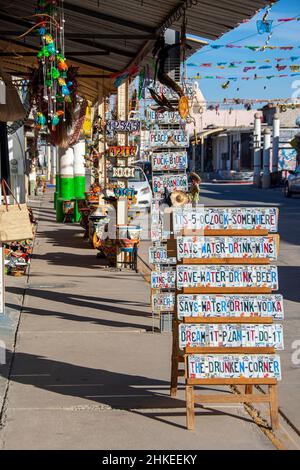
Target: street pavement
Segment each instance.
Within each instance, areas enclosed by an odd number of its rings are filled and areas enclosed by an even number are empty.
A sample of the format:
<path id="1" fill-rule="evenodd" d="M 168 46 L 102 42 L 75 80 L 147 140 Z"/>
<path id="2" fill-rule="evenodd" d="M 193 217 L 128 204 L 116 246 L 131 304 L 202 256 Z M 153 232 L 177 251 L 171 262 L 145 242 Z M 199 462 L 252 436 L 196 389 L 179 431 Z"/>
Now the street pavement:
<path id="1" fill-rule="evenodd" d="M 39 226 L 28 283 L 25 287 L 11 281 L 7 287 L 7 307 L 18 312 L 23 302 L 12 362 L 7 366 L 0 366 L 3 384 L 9 371 L 10 378 L 3 408 L 0 436 L 0 448 L 5 449 L 252 449 L 270 450 L 275 447 L 253 422 L 241 405 L 211 405 L 197 408 L 196 430 L 192 432 L 185 429 L 184 391 L 182 386 L 176 399 L 169 397 L 171 338 L 169 334 L 153 333 L 149 286 L 140 274 L 128 271 L 120 272 L 106 266 L 82 237 L 83 231 L 79 226 L 56 224 L 53 208 L 53 193 L 48 192 L 42 202 L 39 212 Z M 286 350 L 283 355 L 284 379 L 281 385 L 280 406 L 296 426 L 299 418 L 296 397 L 300 387 L 299 368 L 291 363 L 292 342 L 299 337 L 298 312 L 299 256 L 296 251 L 300 228 L 299 215 L 300 199 L 283 200 L 279 191 L 261 191 L 246 187 L 206 185 L 202 190 L 203 202 L 211 205 L 228 204 L 258 205 L 275 203 L 281 207 L 280 224 L 282 240 L 280 264 L 280 278 L 281 292 L 286 296 L 286 315 L 285 326 Z M 147 251 L 145 242 L 141 251 L 145 255 Z M 13 352 L 13 340 L 7 345 Z"/>

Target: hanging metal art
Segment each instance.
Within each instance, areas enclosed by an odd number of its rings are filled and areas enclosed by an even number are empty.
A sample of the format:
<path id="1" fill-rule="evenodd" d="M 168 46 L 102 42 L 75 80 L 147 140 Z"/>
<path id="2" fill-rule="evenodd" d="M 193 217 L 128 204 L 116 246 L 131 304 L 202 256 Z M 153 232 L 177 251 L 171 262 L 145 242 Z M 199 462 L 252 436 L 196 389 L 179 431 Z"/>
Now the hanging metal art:
<path id="1" fill-rule="evenodd" d="M 64 17 L 63 2 L 59 0 L 38 0 L 35 15 L 37 19 L 35 27 L 40 38 L 41 48 L 37 55 L 39 64 L 38 68 L 34 70 L 30 81 L 31 103 L 36 106 L 35 121 L 37 129 L 49 130 L 54 144 L 59 144 L 66 139 L 68 130 L 70 130 L 73 123 L 74 112 L 77 101 L 77 83 L 76 81 L 77 69 L 68 66 L 64 54 L 64 25 L 65 21 Z"/>

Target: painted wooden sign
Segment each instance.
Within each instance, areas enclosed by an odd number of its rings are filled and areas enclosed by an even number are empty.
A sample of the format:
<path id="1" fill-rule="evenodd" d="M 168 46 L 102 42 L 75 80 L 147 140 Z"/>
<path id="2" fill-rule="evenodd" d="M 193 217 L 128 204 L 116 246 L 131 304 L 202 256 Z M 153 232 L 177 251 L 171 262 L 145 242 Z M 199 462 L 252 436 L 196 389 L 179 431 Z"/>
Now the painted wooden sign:
<path id="1" fill-rule="evenodd" d="M 149 142 L 151 148 L 157 147 L 158 148 L 168 148 L 185 147 L 189 147 L 189 139 L 187 131 L 183 129 L 156 129 L 158 130 L 153 130 L 149 132 Z"/>
<path id="2" fill-rule="evenodd" d="M 241 347 L 245 348 L 250 347 L 273 347 L 277 350 L 283 350 L 283 329 L 282 325 L 276 324 L 269 325 L 259 324 L 222 324 L 224 325 L 216 324 L 203 325 L 199 324 L 179 324 L 179 346 L 181 350 L 187 347 L 193 348 L 198 347 L 204 348 L 209 347 L 221 348 L 226 347 L 230 348 Z"/>
<path id="3" fill-rule="evenodd" d="M 122 132 L 135 132 L 140 130 L 140 121 L 136 120 L 129 121 L 119 120 L 108 120 L 106 125 L 106 129 L 109 131 Z"/>
<path id="4" fill-rule="evenodd" d="M 156 247 L 150 247 L 149 250 L 149 262 L 153 264 L 176 264 L 176 258 L 174 257 L 168 257 L 167 251 L 166 247 L 160 246 Z"/>
<path id="5" fill-rule="evenodd" d="M 186 170 L 188 163 L 187 156 L 186 152 L 163 152 L 157 153 L 152 155 L 152 171 L 163 171 L 182 170 Z"/>
<path id="6" fill-rule="evenodd" d="M 176 275 L 176 271 L 174 270 L 166 270 L 162 271 L 152 271 L 151 274 L 151 287 L 154 289 L 174 289 L 175 287 Z"/>
<path id="7" fill-rule="evenodd" d="M 216 287 L 221 288 L 244 287 L 263 287 L 278 290 L 278 274 L 276 266 L 263 266 L 259 265 L 255 266 L 235 265 L 177 265 L 177 285 L 178 289 L 193 287 Z"/>
<path id="8" fill-rule="evenodd" d="M 152 296 L 152 310 L 155 311 L 163 311 L 170 312 L 174 310 L 175 300 L 175 294 L 170 292 L 171 293 L 165 293 L 159 292 L 161 293 L 153 293 Z"/>
<path id="9" fill-rule="evenodd" d="M 187 175 L 183 174 L 184 175 L 171 175 L 167 174 L 165 175 L 153 176 L 152 183 L 154 193 L 160 194 L 164 193 L 167 188 L 168 192 L 172 192 L 176 190 L 187 191 L 188 189 L 188 184 Z"/>
<path id="10" fill-rule="evenodd" d="M 271 235 L 272 236 L 242 237 L 205 237 L 201 236 L 187 237 L 177 237 L 177 256 L 178 260 L 184 259 L 203 258 L 224 258 L 266 258 L 272 260 L 277 260 L 277 248 L 275 236 Z"/>
<path id="11" fill-rule="evenodd" d="M 113 177 L 122 178 L 130 178 L 134 177 L 135 173 L 135 168 L 133 167 L 125 167 L 119 166 L 121 167 L 113 167 Z"/>
<path id="12" fill-rule="evenodd" d="M 264 317 L 270 317 L 277 320 L 284 319 L 284 312 L 283 299 L 282 295 L 271 294 L 267 295 L 237 295 L 213 294 L 209 295 L 191 294 L 178 294 L 177 299 L 177 314 L 179 319 L 186 317 L 251 317 L 255 316 Z"/>
<path id="13" fill-rule="evenodd" d="M 205 379 L 210 378 L 276 378 L 277 380 L 281 380 L 281 370 L 280 359 L 278 355 L 205 355 L 196 354 L 188 356 L 188 374 L 189 378 Z"/>
<path id="14" fill-rule="evenodd" d="M 273 207 L 246 208 L 204 208 L 204 206 L 200 206 L 196 208 L 175 208 L 173 212 L 173 224 L 175 232 L 179 232 L 184 229 L 193 230 L 222 230 L 239 229 L 250 230 L 265 229 L 272 233 L 278 232 L 278 209 Z"/>
<path id="15" fill-rule="evenodd" d="M 146 110 L 146 118 L 148 123 L 167 124 L 169 125 L 174 124 L 178 124 L 183 121 L 182 120 L 180 116 L 179 112 L 175 111 L 175 112 L 171 111 L 159 112 L 154 109 L 148 108 Z"/>
<path id="16" fill-rule="evenodd" d="M 134 157 L 136 154 L 137 148 L 134 146 L 109 146 L 108 148 L 108 152 L 110 157 Z"/>

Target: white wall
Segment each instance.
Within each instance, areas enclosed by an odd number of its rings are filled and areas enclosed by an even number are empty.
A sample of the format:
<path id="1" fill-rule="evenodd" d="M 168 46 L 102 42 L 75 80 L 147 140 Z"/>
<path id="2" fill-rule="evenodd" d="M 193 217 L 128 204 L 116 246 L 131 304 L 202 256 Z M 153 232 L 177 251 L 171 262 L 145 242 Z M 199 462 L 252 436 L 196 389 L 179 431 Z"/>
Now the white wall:
<path id="1" fill-rule="evenodd" d="M 9 157 L 11 168 L 11 188 L 15 196 L 20 203 L 25 202 L 25 163 L 25 144 L 24 127 L 20 127 L 12 136 L 8 136 Z M 14 166 L 12 164 L 12 160 L 17 160 L 16 171 L 13 171 Z"/>

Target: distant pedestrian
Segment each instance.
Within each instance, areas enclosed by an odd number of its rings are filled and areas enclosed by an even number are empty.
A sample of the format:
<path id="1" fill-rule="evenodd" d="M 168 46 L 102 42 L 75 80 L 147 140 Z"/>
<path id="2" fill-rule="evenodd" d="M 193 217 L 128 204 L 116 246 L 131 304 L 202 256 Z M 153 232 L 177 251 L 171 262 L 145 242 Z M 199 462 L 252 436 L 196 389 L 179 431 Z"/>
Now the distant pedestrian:
<path id="1" fill-rule="evenodd" d="M 193 172 L 191 172 L 189 176 L 190 177 L 191 187 L 190 185 L 189 199 L 193 206 L 195 206 L 199 203 L 200 199 L 200 189 L 201 179 L 199 175 Z"/>

